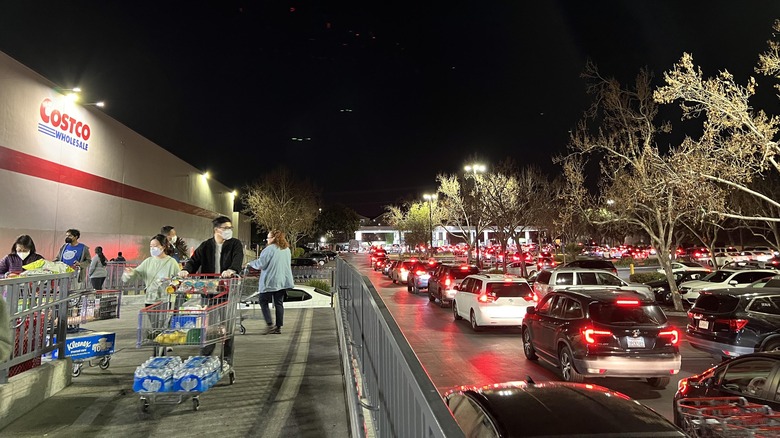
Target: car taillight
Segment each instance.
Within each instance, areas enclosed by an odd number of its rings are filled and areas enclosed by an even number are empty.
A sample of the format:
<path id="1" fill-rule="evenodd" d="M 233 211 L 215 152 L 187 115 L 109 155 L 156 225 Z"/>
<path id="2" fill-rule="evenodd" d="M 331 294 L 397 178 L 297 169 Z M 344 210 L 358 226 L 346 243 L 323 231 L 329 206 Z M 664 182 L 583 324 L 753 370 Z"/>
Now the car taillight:
<path id="1" fill-rule="evenodd" d="M 687 378 L 684 378 L 679 380 L 678 385 L 678 392 L 682 395 L 686 395 L 689 389 L 689 383 Z"/>
<path id="2" fill-rule="evenodd" d="M 452 281 L 450 277 L 446 277 L 444 281 L 444 285 L 447 287 L 449 287 L 451 285 Z"/>
<path id="3" fill-rule="evenodd" d="M 407 269 L 402 267 L 401 269 L 400 267 L 400 272 L 403 273 L 407 272 Z"/>
<path id="4" fill-rule="evenodd" d="M 743 329 L 747 324 L 749 320 L 743 319 L 716 319 L 714 323 L 721 323 L 729 325 L 729 331 L 737 332 Z"/>
<path id="5" fill-rule="evenodd" d="M 617 305 L 626 306 L 637 306 L 641 303 L 637 300 L 633 300 L 619 299 L 616 302 Z"/>
<path id="6" fill-rule="evenodd" d="M 677 330 L 673 329 L 672 330 L 664 331 L 659 332 L 659 336 L 669 336 L 672 338 L 671 341 L 672 345 L 678 345 L 679 341 L 679 334 Z"/>
<path id="7" fill-rule="evenodd" d="M 427 272 L 423 270 L 417 270 L 416 272 L 415 270 L 415 275 L 420 276 L 424 275 Z"/>
<path id="8" fill-rule="evenodd" d="M 532 292 L 523 297 L 525 300 L 529 302 L 538 302 L 538 296 L 534 293 Z"/>
<path id="9" fill-rule="evenodd" d="M 591 328 L 581 330 L 582 334 L 588 344 L 595 344 L 596 342 L 593 336 L 609 336 L 613 334 L 609 331 L 597 330 Z"/>
<path id="10" fill-rule="evenodd" d="M 478 298 L 479 301 L 483 303 L 495 302 L 495 296 L 486 294 L 481 294 Z"/>

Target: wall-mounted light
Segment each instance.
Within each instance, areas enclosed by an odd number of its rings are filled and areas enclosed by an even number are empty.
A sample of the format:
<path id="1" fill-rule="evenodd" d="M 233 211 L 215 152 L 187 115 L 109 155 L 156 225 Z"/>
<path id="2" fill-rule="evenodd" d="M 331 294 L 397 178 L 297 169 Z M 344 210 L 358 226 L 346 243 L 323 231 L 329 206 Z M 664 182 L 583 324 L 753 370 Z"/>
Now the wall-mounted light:
<path id="1" fill-rule="evenodd" d="M 105 102 L 103 101 L 97 101 L 99 102 L 85 103 L 81 105 L 86 106 L 92 106 L 101 107 L 101 108 L 105 107 Z"/>
<path id="2" fill-rule="evenodd" d="M 210 172 L 208 171 L 206 171 L 202 173 L 201 176 L 204 180 L 206 180 L 210 178 Z"/>

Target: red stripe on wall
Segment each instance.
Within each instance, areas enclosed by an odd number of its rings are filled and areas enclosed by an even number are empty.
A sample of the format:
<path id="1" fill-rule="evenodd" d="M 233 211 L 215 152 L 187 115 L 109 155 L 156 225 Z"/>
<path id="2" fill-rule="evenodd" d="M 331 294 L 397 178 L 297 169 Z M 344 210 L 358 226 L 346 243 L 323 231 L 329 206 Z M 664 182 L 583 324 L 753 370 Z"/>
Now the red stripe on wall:
<path id="1" fill-rule="evenodd" d="M 102 177 L 65 166 L 8 148 L 0 146 L 0 169 L 3 169 L 89 190 L 172 210 L 212 219 L 220 215 L 218 213 L 151 192 Z"/>

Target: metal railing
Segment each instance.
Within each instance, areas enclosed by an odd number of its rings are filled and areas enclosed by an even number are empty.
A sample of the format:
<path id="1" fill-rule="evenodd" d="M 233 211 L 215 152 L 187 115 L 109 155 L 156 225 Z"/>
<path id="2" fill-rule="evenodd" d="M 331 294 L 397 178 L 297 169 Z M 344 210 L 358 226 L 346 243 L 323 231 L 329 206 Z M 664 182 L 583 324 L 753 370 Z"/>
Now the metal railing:
<path id="1" fill-rule="evenodd" d="M 9 360 L 0 364 L 0 383 L 7 383 L 8 376 L 38 365 L 43 355 L 58 349 L 58 359 L 65 359 L 65 348 L 69 295 L 70 289 L 75 285 L 78 272 L 70 273 L 0 279 L 0 292 L 9 309 L 11 328 L 11 356 Z"/>
<path id="2" fill-rule="evenodd" d="M 361 275 L 352 265 L 338 258 L 336 274 L 338 287 L 337 320 L 339 327 L 344 362 L 350 364 L 347 386 L 348 403 L 352 408 L 350 414 L 354 434 L 358 436 L 399 437 L 464 437 L 462 432 L 377 292 L 367 277 Z"/>
<path id="3" fill-rule="evenodd" d="M 292 271 L 294 282 L 303 284 L 311 280 L 320 280 L 328 282 L 332 289 L 335 287 L 335 274 L 336 268 L 332 266 L 293 266 Z"/>
<path id="4" fill-rule="evenodd" d="M 129 267 L 134 269 L 137 265 L 124 262 L 108 262 L 106 266 L 107 272 L 108 274 L 103 285 L 103 290 L 117 290 L 122 291 L 123 295 L 136 295 L 144 293 L 145 285 L 143 281 L 140 277 L 136 277 L 133 281 L 126 283 L 122 283 L 122 276 L 125 268 Z"/>

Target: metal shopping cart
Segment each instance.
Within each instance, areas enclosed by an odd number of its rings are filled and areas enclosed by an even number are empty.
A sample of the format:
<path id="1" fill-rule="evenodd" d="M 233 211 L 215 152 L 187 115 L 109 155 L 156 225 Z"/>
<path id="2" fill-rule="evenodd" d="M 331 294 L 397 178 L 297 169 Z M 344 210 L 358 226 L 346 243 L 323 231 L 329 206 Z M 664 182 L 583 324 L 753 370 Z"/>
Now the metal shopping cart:
<path id="1" fill-rule="evenodd" d="M 767 406 L 748 402 L 744 397 L 712 397 L 710 398 L 695 398 L 681 399 L 677 401 L 677 411 L 681 420 L 681 425 L 687 434 L 693 437 L 752 437 L 759 438 L 780 436 L 780 414 L 776 414 Z"/>
<path id="2" fill-rule="evenodd" d="M 258 319 L 257 308 L 259 304 L 259 271 L 253 269 L 247 266 L 244 271 L 241 284 L 241 294 L 239 298 L 239 328 L 241 335 L 246 334 L 246 328 L 242 322 L 247 319 Z M 247 313 L 251 312 L 251 316 Z"/>
<path id="3" fill-rule="evenodd" d="M 174 381 L 175 372 L 169 370 L 186 363 L 177 364 L 161 359 L 150 365 L 160 367 L 164 378 L 157 376 L 136 376 L 134 389 L 140 396 L 142 412 L 147 412 L 151 404 L 177 404 L 190 397 L 193 401 L 193 410 L 199 409 L 199 395 L 225 376 L 229 375 L 229 385 L 235 382 L 235 373 L 230 362 L 225 356 L 225 344 L 233 341 L 241 281 L 240 277 L 222 278 L 215 276 L 203 275 L 172 279 L 167 289 L 172 296 L 191 296 L 189 300 L 177 306 L 182 300 L 162 301 L 143 308 L 139 313 L 137 347 L 154 347 L 156 357 L 158 349 L 171 346 L 198 346 L 202 350 L 221 344 L 218 368 L 209 372 L 208 384 L 195 380 L 184 382 Z"/>
<path id="4" fill-rule="evenodd" d="M 121 305 L 121 291 L 115 290 L 86 290 L 69 296 L 67 319 L 67 328 L 66 355 L 72 359 L 73 363 L 72 375 L 76 378 L 80 375 L 85 361 L 90 367 L 97 366 L 104 370 L 109 368 L 111 358 L 115 351 L 115 332 L 98 332 L 80 327 L 84 324 L 94 321 L 119 318 Z M 56 357 L 57 351 L 52 352 L 52 357 Z"/>

